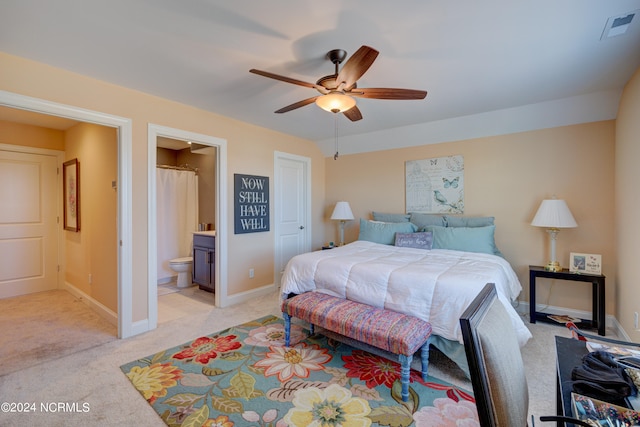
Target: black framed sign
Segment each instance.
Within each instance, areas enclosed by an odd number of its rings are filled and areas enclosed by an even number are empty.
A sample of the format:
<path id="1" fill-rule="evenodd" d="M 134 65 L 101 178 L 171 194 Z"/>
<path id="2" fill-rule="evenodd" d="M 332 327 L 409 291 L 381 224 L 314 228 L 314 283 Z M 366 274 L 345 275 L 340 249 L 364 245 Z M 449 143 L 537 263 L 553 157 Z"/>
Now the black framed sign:
<path id="1" fill-rule="evenodd" d="M 234 174 L 234 226 L 235 234 L 240 234 L 269 231 L 270 227 L 269 204 L 269 177 L 238 174 Z"/>

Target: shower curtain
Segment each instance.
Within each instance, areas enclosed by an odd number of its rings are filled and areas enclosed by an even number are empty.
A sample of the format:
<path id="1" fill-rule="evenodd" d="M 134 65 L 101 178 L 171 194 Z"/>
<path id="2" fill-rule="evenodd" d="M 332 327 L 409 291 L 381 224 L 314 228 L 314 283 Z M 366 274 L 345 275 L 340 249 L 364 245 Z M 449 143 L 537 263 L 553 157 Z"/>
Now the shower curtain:
<path id="1" fill-rule="evenodd" d="M 193 237 L 192 232 L 197 230 L 198 214 L 198 179 L 196 173 L 191 171 L 157 168 L 156 176 L 157 198 L 157 253 L 158 283 L 166 283 L 176 274 L 169 266 L 169 260 L 176 258 L 192 256 L 192 245 Z"/>

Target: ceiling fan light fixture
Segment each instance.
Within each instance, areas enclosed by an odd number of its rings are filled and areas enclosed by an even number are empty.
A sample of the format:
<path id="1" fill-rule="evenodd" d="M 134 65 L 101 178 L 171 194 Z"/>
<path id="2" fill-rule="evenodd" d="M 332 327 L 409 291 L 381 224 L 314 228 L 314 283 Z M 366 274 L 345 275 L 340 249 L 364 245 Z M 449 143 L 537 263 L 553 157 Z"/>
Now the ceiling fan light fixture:
<path id="1" fill-rule="evenodd" d="M 333 91 L 327 94 L 317 97 L 315 103 L 321 108 L 326 111 L 331 112 L 342 112 L 346 111 L 350 109 L 356 105 L 356 101 L 353 97 L 346 95 L 342 92 L 338 91 Z"/>
<path id="2" fill-rule="evenodd" d="M 315 103 L 326 112 L 341 113 L 352 122 L 360 121 L 363 117 L 355 98 L 390 100 L 404 100 L 425 99 L 427 91 L 395 88 L 359 88 L 357 82 L 367 71 L 375 60 L 379 52 L 369 46 L 363 45 L 349 58 L 340 70 L 338 66 L 346 57 L 346 51 L 338 49 L 331 50 L 326 56 L 335 66 L 334 74 L 322 77 L 314 83 L 307 82 L 256 69 L 249 69 L 251 73 L 284 82 L 316 90 L 320 95 L 304 99 L 279 109 L 275 113 L 285 113 Z M 625 18 L 626 23 L 630 18 Z"/>

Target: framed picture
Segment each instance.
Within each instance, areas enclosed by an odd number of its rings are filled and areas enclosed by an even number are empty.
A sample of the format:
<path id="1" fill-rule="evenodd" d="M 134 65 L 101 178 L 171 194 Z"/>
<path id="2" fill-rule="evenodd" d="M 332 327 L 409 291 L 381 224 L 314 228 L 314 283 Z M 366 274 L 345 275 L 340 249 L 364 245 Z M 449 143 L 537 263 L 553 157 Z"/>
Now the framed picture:
<path id="1" fill-rule="evenodd" d="M 575 273 L 594 274 L 601 275 L 601 255 L 595 254 L 570 253 L 570 260 L 569 271 Z"/>
<path id="2" fill-rule="evenodd" d="M 73 159 L 63 163 L 63 190 L 64 222 L 64 229 L 69 231 L 80 232 L 80 184 L 79 163 L 77 159 Z"/>
<path id="3" fill-rule="evenodd" d="M 464 159 L 462 155 L 405 161 L 405 212 L 438 213 L 464 213 Z"/>

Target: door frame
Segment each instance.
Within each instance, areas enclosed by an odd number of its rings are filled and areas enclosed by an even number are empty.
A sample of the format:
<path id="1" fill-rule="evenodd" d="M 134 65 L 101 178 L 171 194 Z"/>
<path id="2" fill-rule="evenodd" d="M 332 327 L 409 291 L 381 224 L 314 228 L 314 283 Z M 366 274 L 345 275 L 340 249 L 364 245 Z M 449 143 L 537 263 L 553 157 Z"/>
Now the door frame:
<path id="1" fill-rule="evenodd" d="M 0 105 L 12 108 L 20 109 L 43 114 L 52 115 L 114 128 L 118 129 L 118 170 L 117 174 L 118 192 L 117 227 L 118 241 L 118 280 L 117 287 L 118 293 L 118 338 L 127 338 L 143 331 L 134 329 L 133 321 L 132 235 L 132 124 L 131 119 L 63 104 L 0 90 Z"/>
<path id="2" fill-rule="evenodd" d="M 214 305 L 218 307 L 224 307 L 229 304 L 227 296 L 227 191 L 227 140 L 211 136 L 149 123 L 148 128 L 148 250 L 148 297 L 149 329 L 155 329 L 157 325 L 158 310 L 157 277 L 157 200 L 156 166 L 157 158 L 156 150 L 158 137 L 164 137 L 188 141 L 217 148 L 216 163 L 216 211 L 215 215 L 216 233 Z"/>
<path id="3" fill-rule="evenodd" d="M 311 192 L 312 188 L 311 183 L 311 158 L 284 152 L 274 151 L 274 189 L 278 189 L 280 183 L 283 178 L 280 175 L 280 162 L 283 160 L 300 162 L 303 166 L 304 186 L 305 196 L 304 206 L 305 212 L 305 238 L 304 251 L 311 251 L 312 229 L 312 222 L 311 218 L 312 200 Z M 279 255 L 280 251 L 278 238 L 280 231 L 279 223 L 276 219 L 274 222 L 274 283 L 276 289 L 280 288 L 278 265 L 280 265 Z M 276 199 L 274 206 L 274 218 L 280 218 L 278 209 L 281 195 L 278 191 L 273 191 Z"/>

